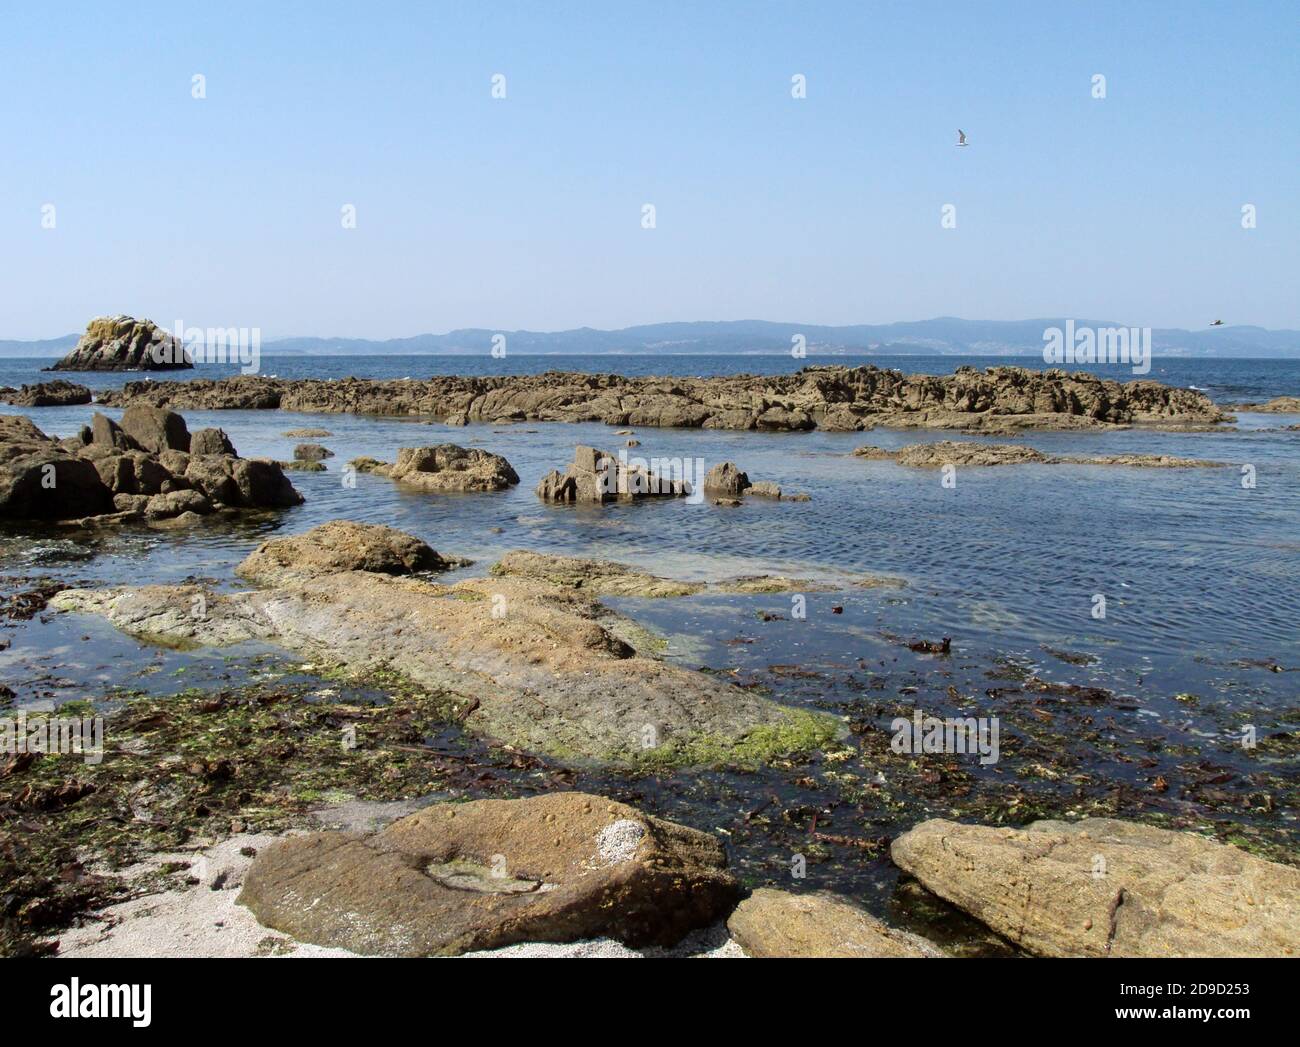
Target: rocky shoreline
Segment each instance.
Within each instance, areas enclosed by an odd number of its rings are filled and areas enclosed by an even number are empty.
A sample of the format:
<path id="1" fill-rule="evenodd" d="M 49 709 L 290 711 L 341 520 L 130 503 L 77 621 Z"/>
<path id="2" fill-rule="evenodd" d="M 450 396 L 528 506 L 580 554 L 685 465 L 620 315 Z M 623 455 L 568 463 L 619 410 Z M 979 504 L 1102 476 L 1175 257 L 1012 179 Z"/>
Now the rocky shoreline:
<path id="1" fill-rule="evenodd" d="M 884 577 L 791 578 L 761 574 L 704 583 L 657 575 L 616 562 L 515 549 L 465 577 L 468 560 L 390 527 L 336 520 L 303 533 L 263 540 L 235 570 L 245 589 L 193 576 L 171 585 L 43 584 L 39 608 L 101 618 L 134 638 L 187 650 L 267 643 L 301 658 L 323 678 L 387 692 L 377 706 L 234 687 L 124 703 L 112 716 L 115 749 L 99 772 L 61 773 L 51 759 L 0 759 L 0 808 L 41 827 L 43 843 L 0 848 L 0 871 L 12 880 L 0 951 L 101 955 L 647 955 L 950 957 L 965 949 L 904 919 L 734 860 L 734 841 L 771 821 L 808 860 L 883 865 L 899 878 L 898 896 L 968 922 L 1005 953 L 1048 956 L 1291 955 L 1300 945 L 1300 873 L 1250 833 L 1228 845 L 1232 807 L 1270 810 L 1288 794 L 1261 770 L 1200 809 L 1226 815 L 1210 829 L 1187 801 L 1128 801 L 1100 802 L 1067 756 L 1057 765 L 1025 732 L 1007 746 L 1030 750 L 1005 775 L 1010 804 L 967 802 L 973 778 L 947 756 L 892 763 L 879 721 L 889 704 L 916 706 L 915 685 L 853 704 L 788 704 L 756 680 L 664 659 L 662 636 L 617 610 L 615 599 L 828 592 L 907 583 Z M 188 430 L 171 397 L 276 389 L 279 400 L 347 386 L 370 390 L 341 404 L 372 404 L 389 392 L 424 415 L 426 383 L 298 383 L 237 379 L 221 383 L 145 383 L 118 423 L 100 414 L 75 438 L 52 440 L 24 418 L 0 417 L 0 516 L 98 527 L 107 523 L 188 524 L 205 515 L 291 506 L 302 500 L 274 461 L 241 459 L 222 429 Z M 552 374 L 526 396 L 508 383 L 492 407 L 489 393 L 438 392 L 442 421 L 585 420 L 598 407 L 606 424 L 691 425 L 730 429 L 932 427 L 989 433 L 1026 428 L 1209 425 L 1225 420 L 1174 390 L 1127 395 L 1122 404 L 1067 398 L 1051 412 L 1005 394 L 951 408 L 954 382 L 943 385 L 941 406 L 896 390 L 908 407 L 867 397 L 837 400 L 851 371 L 815 368 L 787 378 L 729 379 L 731 391 L 598 390 L 585 401 Z M 350 466 L 434 494 L 502 491 L 520 480 L 502 456 L 442 443 L 398 449 L 394 464 L 358 458 Z M 1192 468 L 1225 463 L 1163 455 L 1056 456 L 1019 445 L 944 441 L 891 450 L 863 446 L 855 454 L 909 466 L 1033 464 Z M 1012 724 L 1015 711 L 1106 746 L 1091 717 L 1125 708 L 1108 690 L 986 672 L 1002 682 L 982 692 Z M 599 473 L 615 456 L 582 446 L 536 488 L 542 501 L 608 501 Z M 640 802 L 651 782 L 703 780 L 744 807 L 723 818 Z M 725 460 L 696 482 L 721 505 L 782 493 Z M 320 799 L 333 791 L 393 808 L 378 824 L 332 824 Z M 1073 777 L 1059 810 L 1014 789 L 1038 775 Z M 897 636 L 898 649 L 943 663 L 963 661 L 959 644 Z M 627 494 L 689 495 L 693 488 L 648 474 L 627 476 Z M 755 776 L 778 767 L 803 800 L 759 796 Z M 734 415 L 706 397 L 738 396 L 750 380 L 773 386 Z M 83 513 L 34 487 L 46 465 Z M 326 447 L 300 444 L 294 459 L 322 469 Z M 846 814 L 861 796 L 895 822 Z M 464 758 L 438 741 L 449 731 L 476 747 Z M 954 703 L 984 700 L 955 680 L 945 687 Z M 770 665 L 770 676 L 818 676 L 800 665 Z M 831 386 L 810 392 L 814 372 L 833 372 Z M 1218 784 L 1224 772 L 1202 759 L 1203 778 Z M 680 413 L 686 401 L 725 413 Z M 330 436 L 316 429 L 285 434 L 297 439 Z"/>
<path id="2" fill-rule="evenodd" d="M 524 421 L 602 422 L 608 425 L 787 431 L 809 430 L 864 431 L 879 426 L 1000 432 L 1039 428 L 1101 428 L 1132 425 L 1191 426 L 1216 425 L 1231 419 L 1203 393 L 1144 380 L 1121 383 L 1083 372 L 1035 371 L 1017 367 L 962 368 L 946 376 L 911 375 L 872 367 L 815 366 L 790 375 L 695 378 L 644 377 L 560 372 L 515 376 L 438 376 L 423 380 L 291 380 L 253 376 L 185 381 L 131 382 L 102 396 L 106 406 L 145 404 L 179 410 L 274 409 L 297 412 L 421 416 L 454 425 Z"/>

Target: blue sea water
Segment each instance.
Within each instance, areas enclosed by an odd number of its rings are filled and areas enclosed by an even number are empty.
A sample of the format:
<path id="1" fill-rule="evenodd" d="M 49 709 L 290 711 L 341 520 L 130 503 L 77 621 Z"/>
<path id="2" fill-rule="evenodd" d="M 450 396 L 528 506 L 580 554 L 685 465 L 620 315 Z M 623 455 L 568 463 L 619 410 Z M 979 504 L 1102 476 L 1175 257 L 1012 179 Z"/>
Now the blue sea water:
<path id="1" fill-rule="evenodd" d="M 1019 440 L 1051 454 L 1161 453 L 1226 462 L 1218 469 L 1156 469 L 1037 465 L 961 470 L 955 490 L 942 487 L 939 474 L 850 456 L 863 443 L 894 447 L 953 434 L 880 430 L 865 434 L 641 430 L 635 455 L 695 460 L 704 468 L 731 459 L 752 476 L 813 495 L 808 503 L 748 501 L 739 511 L 682 503 L 612 506 L 596 512 L 541 504 L 532 492 L 541 475 L 570 461 L 577 442 L 617 449 L 621 442 L 607 426 L 538 423 L 461 428 L 402 420 L 273 412 L 186 412 L 190 427 L 221 426 L 245 456 L 293 457 L 289 429 L 319 425 L 335 434 L 322 442 L 335 452 L 326 473 L 292 475 L 308 500 L 269 527 L 296 532 L 336 516 L 385 523 L 416 533 L 440 550 L 485 559 L 515 546 L 626 560 L 675 577 L 712 577 L 760 571 L 900 574 L 915 583 L 901 615 L 915 628 L 966 634 L 983 647 L 1094 644 L 1108 665 L 1150 675 L 1158 663 L 1184 677 L 1190 650 L 1211 657 L 1272 657 L 1295 646 L 1300 605 L 1300 434 L 1283 428 L 1293 416 L 1242 413 L 1236 431 L 1185 433 L 1139 431 L 1034 433 Z M 286 377 L 405 376 L 605 368 L 623 373 L 708 374 L 795 370 L 802 363 L 777 356 L 572 358 L 547 356 L 502 359 L 457 357 L 267 357 L 262 372 Z M 383 478 L 362 476 L 355 490 L 339 483 L 340 465 L 361 454 L 392 461 L 399 447 L 449 441 L 483 447 L 510 459 L 523 482 L 501 495 L 439 498 L 402 491 Z M 1300 361 L 1188 361 L 1157 362 L 1150 377 L 1201 388 L 1224 401 L 1300 393 Z M 232 567 L 260 534 L 201 530 L 152 540 L 160 550 L 131 571 L 164 578 L 202 565 Z M 47 433 L 70 435 L 94 413 L 94 406 L 26 410 Z M 894 357 L 887 363 L 924 374 L 1007 360 Z M 0 361 L 0 385 L 39 380 L 33 361 Z M 1089 617 L 1091 596 L 1107 592 L 1112 610 L 1104 623 Z M 70 375 L 101 389 L 139 375 Z M 1252 469 L 1256 486 L 1242 486 L 1244 466 Z"/>

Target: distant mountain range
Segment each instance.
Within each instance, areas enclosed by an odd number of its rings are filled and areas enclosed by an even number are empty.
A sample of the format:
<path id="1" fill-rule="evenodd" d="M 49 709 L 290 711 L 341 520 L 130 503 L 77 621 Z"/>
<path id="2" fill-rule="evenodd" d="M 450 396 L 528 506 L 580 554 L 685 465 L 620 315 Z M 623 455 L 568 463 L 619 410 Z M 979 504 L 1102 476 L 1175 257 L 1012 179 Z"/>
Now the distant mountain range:
<path id="1" fill-rule="evenodd" d="M 804 337 L 809 357 L 866 354 L 874 355 L 1041 356 L 1044 329 L 1064 326 L 1066 320 L 976 321 L 945 317 L 924 321 L 836 326 L 760 321 L 672 322 L 609 330 L 582 328 L 556 332 L 508 331 L 472 329 L 386 340 L 292 337 L 264 341 L 264 354 L 377 355 L 482 355 L 491 351 L 494 338 L 502 334 L 509 354 L 789 354 L 796 336 Z M 1226 325 L 1198 330 L 1152 329 L 1152 344 L 1155 355 L 1230 358 L 1300 358 L 1300 331 Z M 38 341 L 0 341 L 0 357 L 57 357 L 73 348 L 77 335 Z M 1115 322 L 1075 319 L 1076 328 L 1121 326 Z"/>

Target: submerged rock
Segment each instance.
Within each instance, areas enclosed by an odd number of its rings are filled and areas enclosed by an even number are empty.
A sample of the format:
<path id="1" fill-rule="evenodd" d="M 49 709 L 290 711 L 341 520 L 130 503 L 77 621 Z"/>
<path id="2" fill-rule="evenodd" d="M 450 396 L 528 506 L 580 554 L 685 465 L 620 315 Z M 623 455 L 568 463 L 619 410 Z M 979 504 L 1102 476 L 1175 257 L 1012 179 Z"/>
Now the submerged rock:
<path id="1" fill-rule="evenodd" d="M 67 406 L 90 404 L 93 398 L 92 392 L 88 387 L 63 380 L 55 380 L 31 385 L 24 384 L 17 390 L 7 388 L 0 391 L 0 401 L 16 406 L 26 407 Z"/>
<path id="2" fill-rule="evenodd" d="M 1091 818 L 1072 823 L 1044 820 L 1019 829 L 960 824 L 941 819 L 928 820 L 894 840 L 890 852 L 895 863 L 931 890 L 1026 950 L 1043 956 L 1284 956 L 1300 952 L 1300 869 L 1266 861 L 1235 848 L 1196 835 L 1111 819 Z"/>
<path id="3" fill-rule="evenodd" d="M 938 468 L 945 465 L 986 466 L 1048 462 L 1048 457 L 1032 448 L 1018 445 L 942 441 L 935 443 L 916 444 L 892 451 L 869 445 L 855 449 L 854 456 L 872 459 L 891 459 L 905 466 L 920 468 Z"/>
<path id="4" fill-rule="evenodd" d="M 246 874 L 239 900 L 264 924 L 306 942 L 336 946 L 367 955 L 414 956 L 448 955 L 530 941 L 559 943 L 606 935 L 633 946 L 674 944 L 690 930 L 715 922 L 739 896 L 739 885 L 727 871 L 725 850 L 713 837 L 598 796 L 573 792 L 513 800 L 480 800 L 462 804 L 439 803 L 397 821 L 372 836 L 338 832 L 289 837 L 261 851 Z"/>
<path id="5" fill-rule="evenodd" d="M 762 958 L 777 957 L 801 958 L 808 957 L 837 958 L 885 957 L 894 958 L 937 958 L 945 955 L 941 950 L 918 936 L 892 928 L 857 906 L 829 893 L 796 894 L 761 887 L 738 905 L 727 921 L 727 928 L 733 938 L 749 956 Z"/>
<path id="6" fill-rule="evenodd" d="M 476 492 L 501 490 L 519 482 L 519 477 L 505 458 L 479 449 L 467 448 L 452 444 L 400 449 L 396 463 L 391 465 L 371 458 L 357 458 L 350 464 L 359 472 L 368 472 L 386 476 L 400 483 L 436 492 Z"/>
<path id="7" fill-rule="evenodd" d="M 175 337 L 149 320 L 139 320 L 123 315 L 111 317 L 99 317 L 90 321 L 85 333 L 67 355 L 48 369 L 54 371 L 105 371 L 193 369 L 193 362 Z"/>
<path id="8" fill-rule="evenodd" d="M 703 584 L 676 581 L 640 572 L 626 565 L 609 561 L 585 559 L 538 553 L 522 550 L 515 550 L 505 554 L 491 569 L 493 575 L 526 577 L 563 587 L 578 589 L 594 595 L 669 597 L 695 594 L 703 590 Z"/>
<path id="9" fill-rule="evenodd" d="M 1224 405 L 1225 409 L 1267 413 L 1300 413 L 1300 397 L 1292 396 L 1279 396 L 1265 402 L 1245 403 L 1239 403 Z"/>
<path id="10" fill-rule="evenodd" d="M 946 465 L 972 466 L 976 467 L 1025 464 L 1076 465 L 1100 465 L 1157 468 L 1181 468 L 1222 467 L 1227 463 L 1162 455 L 1136 454 L 1119 454 L 1096 456 L 1049 456 L 1030 447 L 1019 445 L 943 441 L 934 443 L 913 444 L 897 450 L 889 450 L 869 444 L 853 450 L 854 456 L 875 460 L 892 460 L 901 465 L 916 468 L 939 468 Z"/>

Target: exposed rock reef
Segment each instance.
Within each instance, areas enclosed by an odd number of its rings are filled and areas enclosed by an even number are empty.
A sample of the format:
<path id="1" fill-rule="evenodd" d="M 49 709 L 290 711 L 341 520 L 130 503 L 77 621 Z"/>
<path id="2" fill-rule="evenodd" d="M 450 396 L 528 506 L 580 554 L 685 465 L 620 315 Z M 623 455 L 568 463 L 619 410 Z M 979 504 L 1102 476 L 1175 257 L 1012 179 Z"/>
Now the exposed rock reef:
<path id="1" fill-rule="evenodd" d="M 289 380 L 250 376 L 188 382 L 132 383 L 104 397 L 112 405 L 140 402 L 179 409 L 276 408 L 292 411 L 428 416 L 452 423 L 511 420 L 602 422 L 612 425 L 734 429 L 800 430 L 818 428 L 859 432 L 879 425 L 932 428 L 1068 428 L 1165 423 L 1190 425 L 1223 422 L 1228 417 L 1202 393 L 1144 380 L 1121 383 L 1083 372 L 1037 371 L 1008 366 L 979 370 L 966 366 L 947 376 L 911 375 L 875 367 L 817 366 L 779 377 L 744 375 L 701 378 L 645 377 L 555 372 L 521 376 L 437 376 L 423 381 Z"/>
<path id="2" fill-rule="evenodd" d="M 478 449 L 467 448 L 452 444 L 442 444 L 436 446 L 400 449 L 396 463 L 390 464 L 367 458 L 354 459 L 350 464 L 356 471 L 382 475 L 406 485 L 434 492 L 481 492 L 502 490 L 519 482 L 519 476 L 504 457 Z"/>
<path id="3" fill-rule="evenodd" d="M 910 958 L 938 958 L 946 955 L 929 942 L 915 935 L 892 928 L 860 908 L 830 893 L 795 894 L 763 887 L 755 891 L 734 910 L 727 922 L 727 930 L 748 956 L 759 958 L 780 957 L 862 958 L 867 957 Z"/>
<path id="4" fill-rule="evenodd" d="M 68 354 L 47 370 L 53 371 L 120 371 L 193 369 L 192 359 L 173 335 L 148 320 L 139 320 L 123 315 L 111 317 L 99 317 L 90 321 L 84 334 Z"/>
<path id="5" fill-rule="evenodd" d="M 835 718 L 787 708 L 714 677 L 639 654 L 633 645 L 645 632 L 584 593 L 527 577 L 498 575 L 447 585 L 392 574 L 429 561 L 412 537 L 336 523 L 262 545 L 240 565 L 239 574 L 264 588 L 234 594 L 210 593 L 192 585 L 63 591 L 50 602 L 59 609 L 99 613 L 128 633 L 180 642 L 226 644 L 257 638 L 364 673 L 381 667 L 445 698 L 468 731 L 525 749 L 579 762 L 637 765 L 754 764 L 782 753 L 813 750 L 830 741 L 841 727 Z M 207 608 L 202 618 L 190 613 L 199 595 Z"/>
<path id="6" fill-rule="evenodd" d="M 892 842 L 893 861 L 931 890 L 1026 950 L 1042 956 L 1201 956 L 1242 957 L 1294 955 L 1300 948 L 1300 869 L 1265 861 L 1239 849 L 1198 836 L 1119 820 L 1091 818 L 1072 823 L 1044 820 L 1019 829 L 960 824 L 940 819 L 926 821 Z"/>
<path id="7" fill-rule="evenodd" d="M 728 910 L 740 893 L 720 843 L 708 834 L 651 816 L 599 796 L 570 792 L 516 800 L 480 800 L 463 804 L 439 803 L 395 822 L 374 835 L 334 832 L 286 838 L 261 852 L 248 870 L 239 899 L 266 925 L 305 941 L 369 955 L 412 956 L 451 955 L 526 941 L 563 942 L 608 935 L 630 945 L 671 945 L 692 929 L 712 923 Z"/>
<path id="8" fill-rule="evenodd" d="M 29 385 L 24 384 L 18 389 L 7 388 L 0 389 L 0 401 L 14 406 L 25 407 L 69 406 L 89 404 L 93 398 L 92 391 L 86 386 L 60 379 L 51 381 Z"/>
<path id="9" fill-rule="evenodd" d="M 1280 396 L 1265 402 L 1245 403 L 1237 403 L 1224 406 L 1225 410 L 1235 410 L 1264 413 L 1300 413 L 1300 397 L 1292 396 Z"/>
<path id="10" fill-rule="evenodd" d="M 854 450 L 854 456 L 875 460 L 892 460 L 901 465 L 917 468 L 939 468 L 945 465 L 976 466 L 991 466 L 1025 464 L 1111 465 L 1152 468 L 1224 467 L 1226 463 L 1215 461 L 1183 458 L 1165 455 L 1121 454 L 1098 456 L 1049 456 L 1028 446 L 969 442 L 940 441 L 936 443 L 913 444 L 895 451 L 867 444 Z"/>
<path id="11" fill-rule="evenodd" d="M 0 518 L 75 521 L 155 521 L 178 518 L 188 521 L 214 512 L 289 507 L 303 500 L 274 462 L 239 458 L 223 431 L 209 428 L 190 434 L 181 416 L 145 405 L 127 409 L 119 425 L 100 413 L 75 437 L 55 442 L 24 417 L 0 416 Z"/>
<path id="12" fill-rule="evenodd" d="M 626 463 L 610 453 L 580 445 L 575 448 L 575 457 L 562 474 L 555 469 L 542 478 L 536 490 L 537 496 L 546 501 L 599 504 L 622 500 L 636 500 L 651 497 L 681 497 L 691 494 L 691 485 L 682 477 L 664 477 L 630 461 Z"/>

